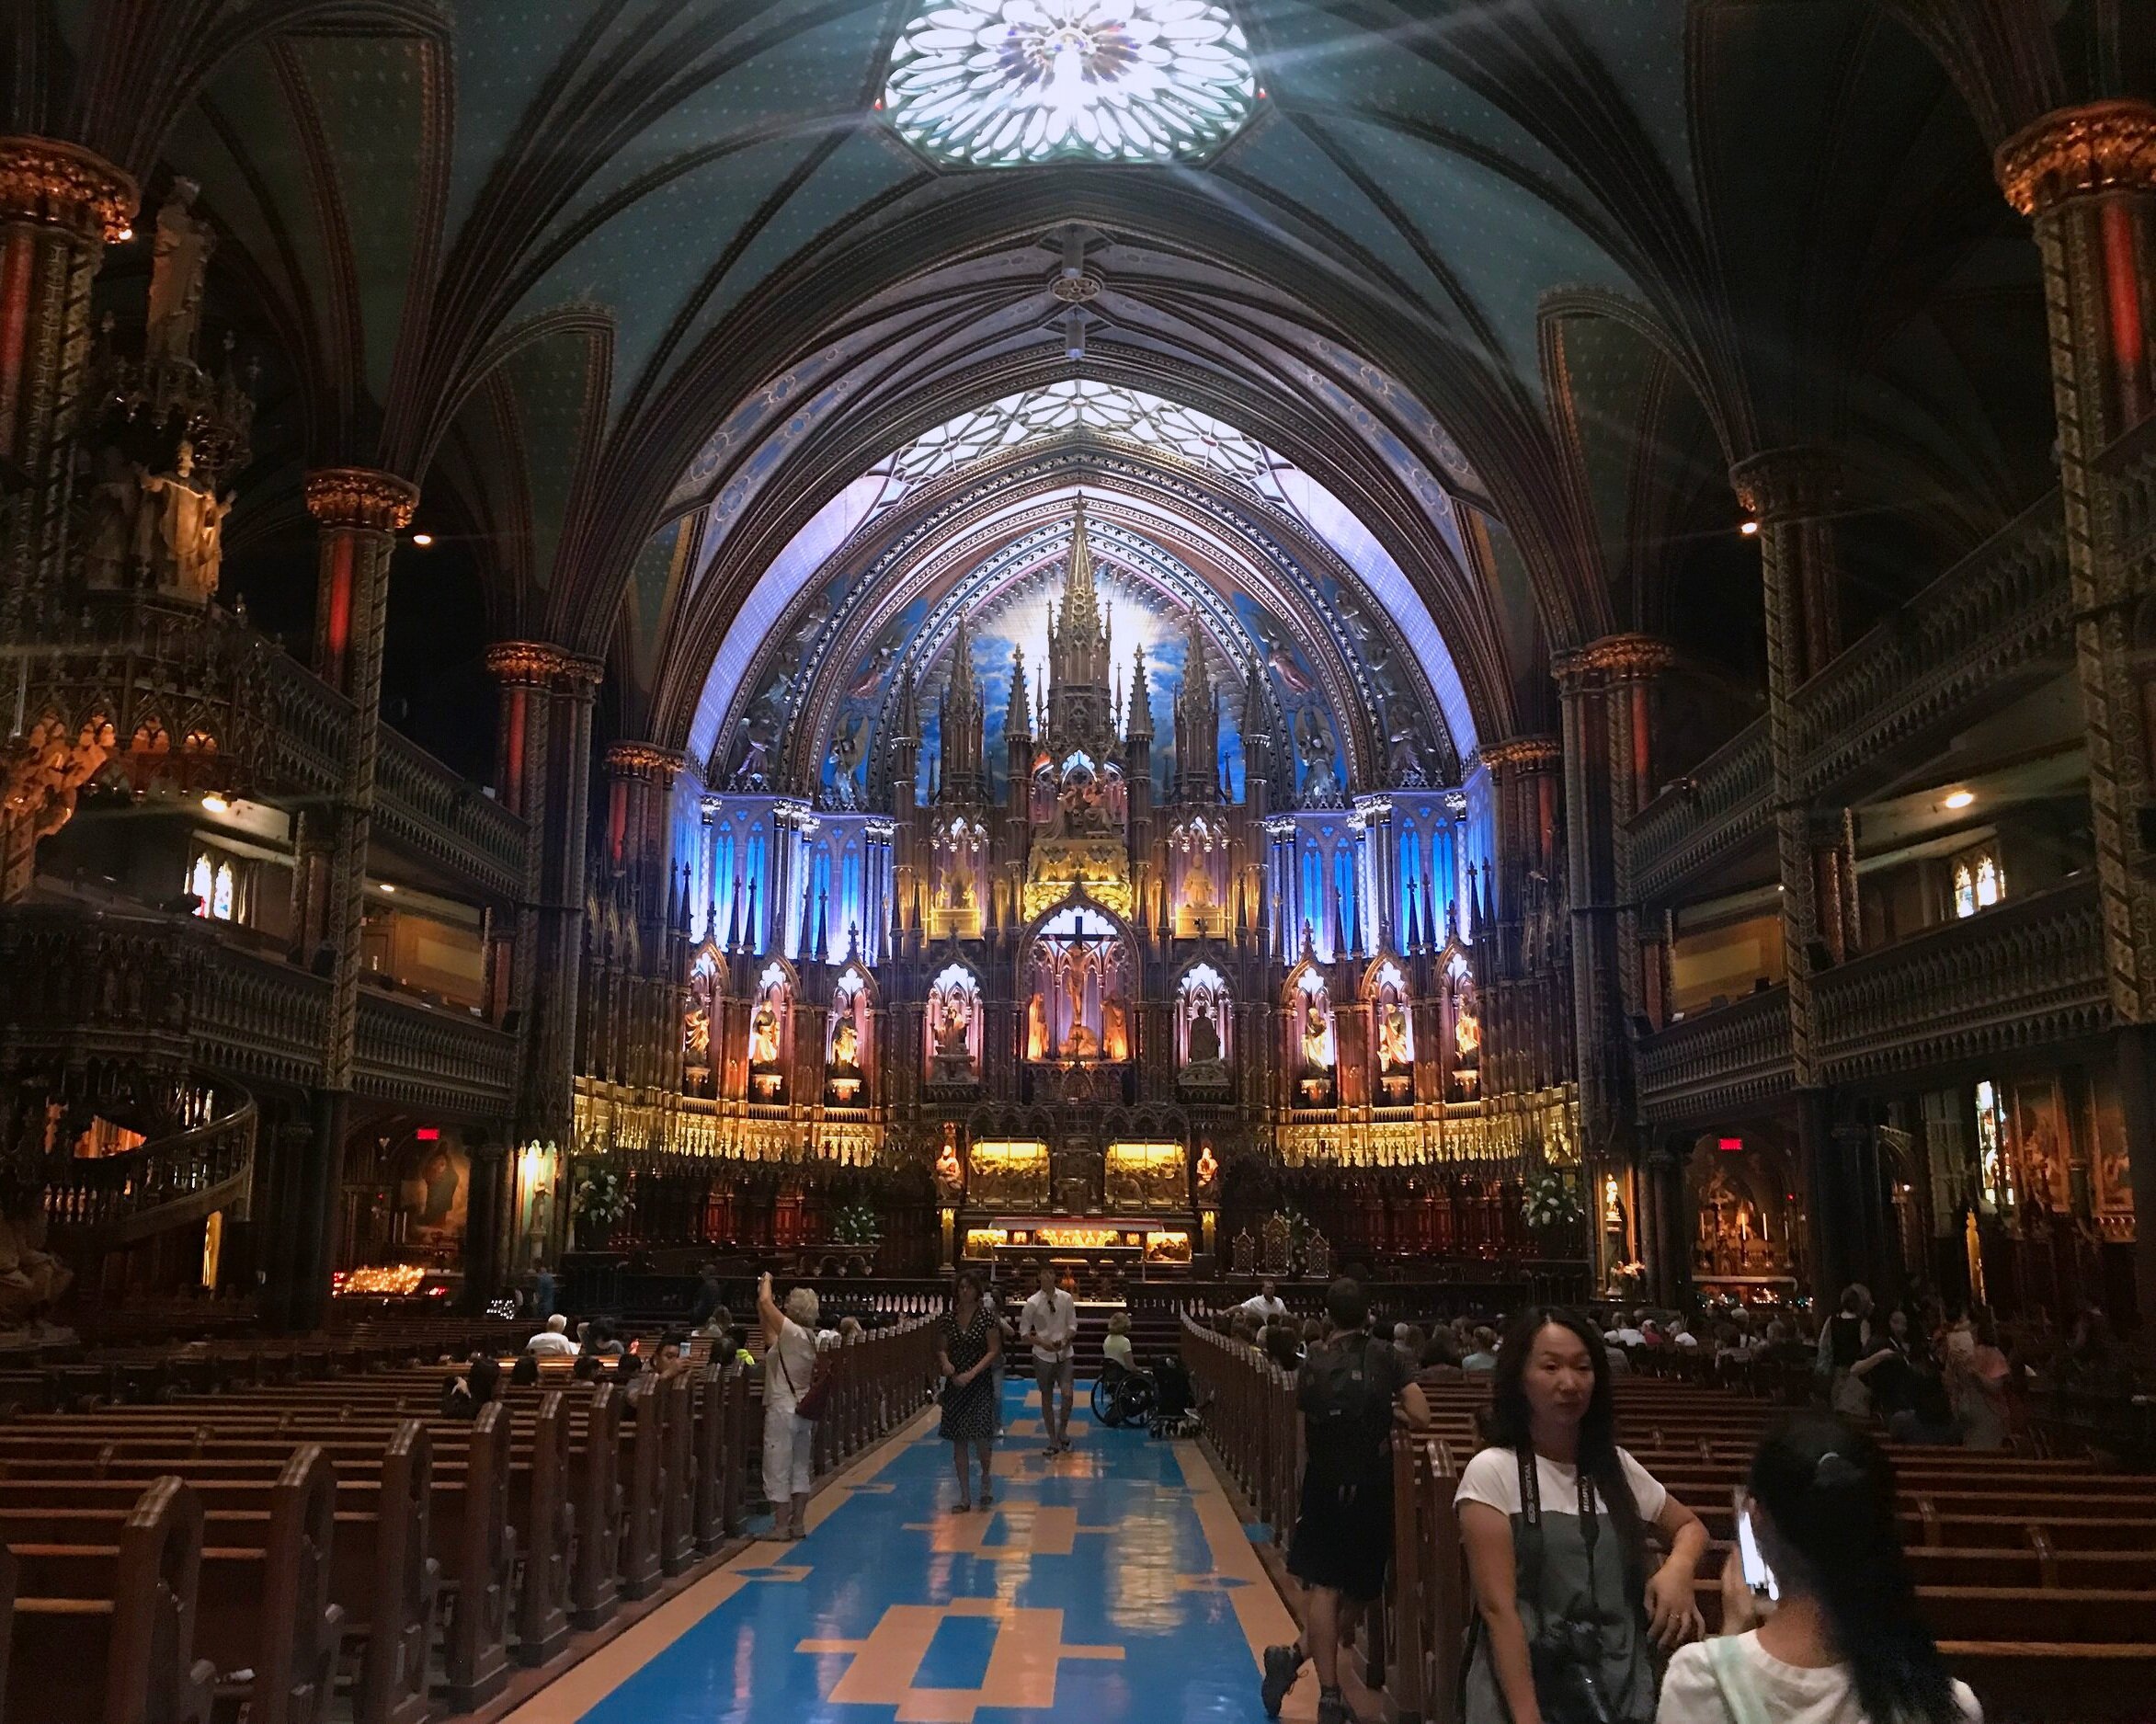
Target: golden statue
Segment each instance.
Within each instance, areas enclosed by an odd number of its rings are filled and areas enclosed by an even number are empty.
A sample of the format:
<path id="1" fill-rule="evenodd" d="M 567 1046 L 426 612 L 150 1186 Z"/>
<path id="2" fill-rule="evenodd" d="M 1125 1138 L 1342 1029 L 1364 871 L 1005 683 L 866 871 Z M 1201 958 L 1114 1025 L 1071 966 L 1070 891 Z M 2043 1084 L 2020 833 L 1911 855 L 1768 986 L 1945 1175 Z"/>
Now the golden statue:
<path id="1" fill-rule="evenodd" d="M 832 1063 L 836 1068 L 850 1069 L 858 1068 L 860 1038 L 858 1029 L 850 1017 L 840 1022 L 835 1033 L 832 1046 Z"/>
<path id="2" fill-rule="evenodd" d="M 1103 1024 L 1102 1049 L 1104 1057 L 1111 1061 L 1125 1061 L 1129 1056 L 1126 1012 L 1121 1001 L 1110 998 L 1102 1005 Z"/>
<path id="3" fill-rule="evenodd" d="M 1043 995 L 1037 990 L 1029 999 L 1027 1009 L 1027 1057 L 1034 1061 L 1050 1057 L 1046 1012 Z"/>
<path id="4" fill-rule="evenodd" d="M 1329 1070 L 1332 1065 L 1327 1015 L 1320 995 L 1306 995 L 1302 1033 L 1302 1050 L 1306 1067 L 1315 1069 Z"/>
<path id="5" fill-rule="evenodd" d="M 1409 1025 L 1406 1012 L 1397 1001 L 1388 1001 L 1380 1007 L 1378 1028 L 1378 1051 L 1381 1068 L 1387 1070 L 1401 1070 L 1412 1066 L 1409 1039 Z"/>
<path id="6" fill-rule="evenodd" d="M 751 1020 L 748 1048 L 750 1063 L 754 1065 L 774 1065 L 779 1059 L 779 1016 L 767 999 L 759 1001 Z"/>

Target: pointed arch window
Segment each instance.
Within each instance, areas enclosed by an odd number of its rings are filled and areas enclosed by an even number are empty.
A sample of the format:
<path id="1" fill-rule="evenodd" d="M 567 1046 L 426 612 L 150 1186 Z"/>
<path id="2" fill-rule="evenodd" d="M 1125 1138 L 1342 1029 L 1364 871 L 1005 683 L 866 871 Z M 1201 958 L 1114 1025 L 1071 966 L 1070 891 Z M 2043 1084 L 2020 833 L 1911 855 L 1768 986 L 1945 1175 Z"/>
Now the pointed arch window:
<path id="1" fill-rule="evenodd" d="M 192 913 L 207 919 L 211 914 L 211 905 L 214 890 L 214 870 L 208 854 L 199 854 L 194 861 L 188 878 L 188 889 L 197 901 Z"/>

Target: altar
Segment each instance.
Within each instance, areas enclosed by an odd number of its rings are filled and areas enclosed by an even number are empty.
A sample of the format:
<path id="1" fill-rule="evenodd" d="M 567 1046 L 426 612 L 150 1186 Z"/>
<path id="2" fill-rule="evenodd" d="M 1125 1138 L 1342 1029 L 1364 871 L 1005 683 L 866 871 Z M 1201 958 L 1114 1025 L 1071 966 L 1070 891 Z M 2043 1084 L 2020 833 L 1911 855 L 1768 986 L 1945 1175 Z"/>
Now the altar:
<path id="1" fill-rule="evenodd" d="M 1112 1270 L 1139 1278 L 1188 1273 L 1192 1265 L 1192 1241 L 1197 1229 L 1192 1216 L 996 1216 L 965 1226 L 961 1257 L 968 1263 L 992 1263 L 1020 1277 L 1044 1262 L 1097 1271 Z"/>

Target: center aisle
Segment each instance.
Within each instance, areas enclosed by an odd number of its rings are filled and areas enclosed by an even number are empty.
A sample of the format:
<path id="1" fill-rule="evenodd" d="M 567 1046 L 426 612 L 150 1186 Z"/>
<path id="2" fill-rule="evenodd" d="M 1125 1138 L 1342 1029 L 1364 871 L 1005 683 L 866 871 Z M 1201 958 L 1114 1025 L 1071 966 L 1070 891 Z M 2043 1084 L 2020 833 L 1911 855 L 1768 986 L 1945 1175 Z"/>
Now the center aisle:
<path id="1" fill-rule="evenodd" d="M 1212 1471 L 1195 1447 L 1072 1418 L 1072 1453 L 1046 1458 L 1036 1404 L 1018 1384 L 1007 1389 L 1007 1433 L 996 1453 L 996 1505 L 957 1514 L 949 1446 L 936 1439 L 933 1415 L 846 1474 L 812 1506 L 809 1536 L 796 1544 L 758 1543 L 511 1713 L 508 1724 L 1008 1724 L 1020 1720 L 1259 1720 L 1259 1650 L 1293 1636 L 1293 1625 Z M 1313 1718 L 1317 1684 L 1305 1680 L 1283 1716 Z"/>

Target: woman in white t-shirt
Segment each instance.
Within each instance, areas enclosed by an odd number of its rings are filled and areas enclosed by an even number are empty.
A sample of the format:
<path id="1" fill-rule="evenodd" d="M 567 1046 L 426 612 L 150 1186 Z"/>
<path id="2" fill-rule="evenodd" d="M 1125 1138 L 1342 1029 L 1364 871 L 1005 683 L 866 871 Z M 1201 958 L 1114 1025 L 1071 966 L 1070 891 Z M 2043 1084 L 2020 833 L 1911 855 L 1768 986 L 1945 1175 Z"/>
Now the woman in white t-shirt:
<path id="1" fill-rule="evenodd" d="M 770 1274 L 760 1276 L 758 1297 L 765 1341 L 762 1389 L 764 1414 L 762 1468 L 766 1494 L 773 1508 L 775 1539 L 799 1539 L 805 1534 L 805 1514 L 813 1480 L 813 1421 L 799 1415 L 794 1407 L 812 1387 L 816 1364 L 818 1301 L 814 1289 L 798 1285 L 789 1293 L 782 1310 L 773 1300 Z"/>
<path id="2" fill-rule="evenodd" d="M 1726 1557 L 1721 1580 L 1723 1634 L 1676 1652 L 1665 1675 L 1656 1724 L 1981 1724 L 1981 1712 L 1968 1687 L 1952 1678 L 1918 1610 L 1899 1534 L 1893 1476 L 1885 1454 L 1868 1435 L 1824 1412 L 1793 1414 L 1770 1430 L 1753 1461 L 1744 1509 L 1779 1599 L 1772 1604 L 1747 1585 L 1736 1550 Z"/>
<path id="3" fill-rule="evenodd" d="M 1492 1442 L 1464 1468 L 1454 1499 L 1479 1618 L 1466 1670 L 1464 1724 L 1542 1724 L 1545 1717 L 1603 1716 L 1619 1724 L 1647 1724 L 1656 1707 L 1649 1640 L 1670 1649 L 1700 1633 L 1692 1580 L 1707 1538 L 1701 1521 L 1616 1444 L 1610 1368 L 1603 1338 L 1575 1313 L 1538 1307 L 1516 1319 L 1497 1352 L 1489 1428 Z M 1651 1525 L 1670 1555 L 1650 1570 L 1644 1539 Z"/>

